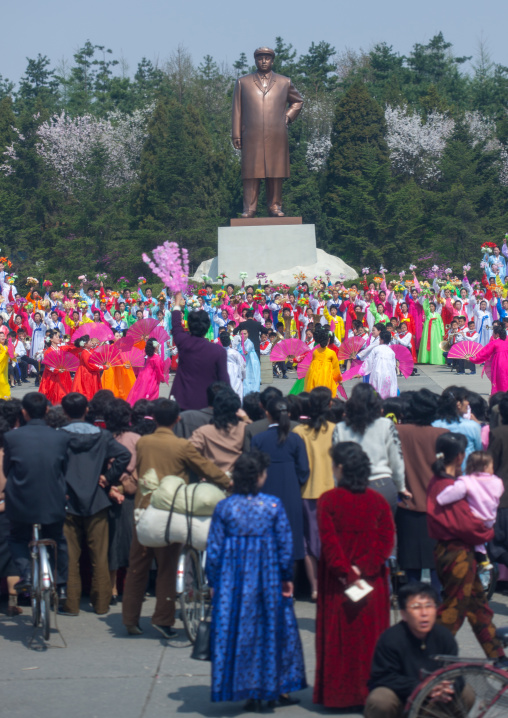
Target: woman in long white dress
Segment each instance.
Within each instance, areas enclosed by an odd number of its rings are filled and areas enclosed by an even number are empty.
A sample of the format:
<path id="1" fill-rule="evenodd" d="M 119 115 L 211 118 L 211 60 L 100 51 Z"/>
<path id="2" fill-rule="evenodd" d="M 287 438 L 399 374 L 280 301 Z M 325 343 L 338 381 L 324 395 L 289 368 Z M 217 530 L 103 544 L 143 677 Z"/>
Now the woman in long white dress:
<path id="1" fill-rule="evenodd" d="M 395 354 L 390 347 L 391 335 L 388 331 L 383 331 L 379 336 L 379 345 L 370 352 L 371 368 L 369 382 L 374 388 L 382 399 L 390 397 L 394 397 L 398 395 L 398 389 L 396 367 L 396 359 Z"/>
<path id="2" fill-rule="evenodd" d="M 243 384 L 246 374 L 246 361 L 239 352 L 239 351 L 231 346 L 231 337 L 227 334 L 223 333 L 220 337 L 220 342 L 227 352 L 227 369 L 230 381 L 231 387 L 243 402 L 244 389 Z"/>
<path id="3" fill-rule="evenodd" d="M 252 392 L 259 392 L 261 381 L 260 361 L 255 350 L 253 343 L 248 337 L 248 330 L 242 329 L 239 336 L 235 341 L 235 348 L 245 360 L 246 366 L 246 372 L 243 387 L 244 396 Z"/>

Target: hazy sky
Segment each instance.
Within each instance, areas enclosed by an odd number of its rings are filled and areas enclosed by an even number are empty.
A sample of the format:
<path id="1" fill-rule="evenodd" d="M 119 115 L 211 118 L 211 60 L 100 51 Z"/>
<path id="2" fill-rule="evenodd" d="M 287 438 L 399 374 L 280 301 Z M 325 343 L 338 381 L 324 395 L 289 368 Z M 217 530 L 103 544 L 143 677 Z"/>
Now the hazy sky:
<path id="1" fill-rule="evenodd" d="M 138 61 L 144 56 L 152 60 L 164 61 L 180 44 L 188 50 L 197 64 L 206 53 L 212 55 L 216 61 L 233 63 L 243 50 L 251 58 L 253 49 L 263 44 L 273 45 L 275 36 L 280 35 L 301 53 L 306 52 L 311 42 L 328 41 L 339 53 L 347 48 L 368 50 L 377 42 L 385 41 L 402 53 L 407 53 L 415 42 L 425 43 L 440 30 L 453 45 L 455 55 L 475 55 L 482 37 L 494 62 L 508 66 L 508 45 L 506 39 L 508 8 L 506 0 L 425 0 L 396 0 L 374 1 L 314 0 L 310 2 L 281 0 L 270 3 L 258 3 L 227 0 L 189 0 L 177 3 L 173 0 L 83 0 L 24 0 L 20 2 L 3 2 L 0 14 L 2 37 L 0 48 L 0 75 L 17 82 L 26 68 L 26 57 L 36 57 L 38 53 L 49 56 L 54 65 L 63 58 L 71 60 L 74 52 L 88 39 L 93 43 L 111 48 L 116 59 L 122 57 L 127 61 L 130 73 L 134 72 Z"/>

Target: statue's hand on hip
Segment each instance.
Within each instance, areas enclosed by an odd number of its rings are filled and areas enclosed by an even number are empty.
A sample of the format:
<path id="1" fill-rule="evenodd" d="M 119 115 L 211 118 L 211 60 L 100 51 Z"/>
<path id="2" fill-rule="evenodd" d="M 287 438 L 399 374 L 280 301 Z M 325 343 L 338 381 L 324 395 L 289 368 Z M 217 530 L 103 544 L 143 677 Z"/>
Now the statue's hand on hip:
<path id="1" fill-rule="evenodd" d="M 241 150 L 242 146 L 242 143 L 241 138 L 234 138 L 233 141 L 233 145 L 235 149 L 240 150 Z"/>

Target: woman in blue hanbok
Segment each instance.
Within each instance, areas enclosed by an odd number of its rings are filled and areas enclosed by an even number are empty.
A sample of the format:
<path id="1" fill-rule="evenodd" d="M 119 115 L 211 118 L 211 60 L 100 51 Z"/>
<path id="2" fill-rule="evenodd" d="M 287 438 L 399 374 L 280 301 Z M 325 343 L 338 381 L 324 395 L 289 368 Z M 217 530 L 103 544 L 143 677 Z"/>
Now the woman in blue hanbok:
<path id="1" fill-rule="evenodd" d="M 248 337 L 248 330 L 242 329 L 238 337 L 235 338 L 235 347 L 245 359 L 246 365 L 246 371 L 243 386 L 243 397 L 252 392 L 259 392 L 261 381 L 260 361 L 252 342 Z"/>
<path id="2" fill-rule="evenodd" d="M 277 703 L 287 705 L 295 702 L 288 694 L 306 687 L 302 648 L 293 608 L 292 559 L 292 533 L 280 499 L 260 492 L 266 478 L 267 456 L 258 451 L 241 455 L 233 468 L 234 494 L 217 505 L 213 515 L 208 539 L 206 570 L 208 581 L 214 592 L 211 631 L 212 681 L 212 701 L 232 701 L 247 700 L 246 710 L 260 710 L 262 700 L 268 701 L 271 708 Z"/>

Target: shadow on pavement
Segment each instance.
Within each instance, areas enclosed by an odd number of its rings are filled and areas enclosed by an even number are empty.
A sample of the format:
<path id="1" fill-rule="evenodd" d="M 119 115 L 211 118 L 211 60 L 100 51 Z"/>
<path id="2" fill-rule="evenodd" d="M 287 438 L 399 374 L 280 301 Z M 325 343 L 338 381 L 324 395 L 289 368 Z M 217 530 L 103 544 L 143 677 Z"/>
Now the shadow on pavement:
<path id="1" fill-rule="evenodd" d="M 231 717 L 242 715 L 252 715 L 243 709 L 245 702 L 227 702 L 211 703 L 210 698 L 210 685 L 205 685 L 180 686 L 177 691 L 167 694 L 170 700 L 181 703 L 176 710 L 177 713 L 199 714 L 208 718 L 215 718 L 220 716 Z M 290 706 L 286 708 L 278 707 L 270 711 L 264 709 L 263 714 L 286 715 L 296 716 L 303 711 L 321 715 L 327 715 L 362 716 L 363 708 L 333 709 L 328 709 L 312 703 L 312 685 L 305 690 L 292 694 L 295 698 L 299 698 L 301 702 L 295 706 Z"/>

